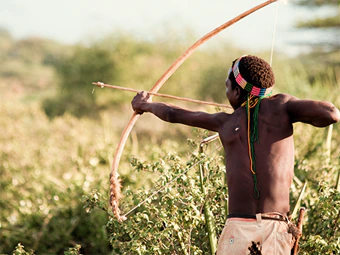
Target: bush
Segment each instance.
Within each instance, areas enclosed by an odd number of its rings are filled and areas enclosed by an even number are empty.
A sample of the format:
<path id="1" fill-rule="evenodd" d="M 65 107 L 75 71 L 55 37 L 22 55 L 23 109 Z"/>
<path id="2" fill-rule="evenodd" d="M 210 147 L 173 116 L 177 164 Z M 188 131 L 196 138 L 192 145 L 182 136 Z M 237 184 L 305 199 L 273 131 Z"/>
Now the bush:
<path id="1" fill-rule="evenodd" d="M 177 154 L 167 154 L 156 162 L 142 162 L 134 157 L 131 162 L 137 172 L 151 172 L 160 176 L 155 184 L 156 188 L 150 191 L 143 188 L 137 192 L 126 188 L 123 206 L 125 211 L 135 207 L 129 214 L 125 222 L 118 222 L 110 212 L 111 216 L 106 226 L 109 236 L 109 240 L 115 254 L 210 254 L 210 244 L 206 221 L 207 217 L 205 203 L 209 205 L 209 209 L 216 220 L 214 234 L 221 232 L 226 219 L 225 208 L 227 190 L 224 183 L 224 167 L 221 157 L 207 157 L 203 154 L 192 154 L 188 162 L 184 163 Z M 89 211 L 96 207 L 107 210 L 105 200 L 100 194 L 96 193 L 86 197 L 86 206 Z M 200 166 L 206 166 L 204 180 L 200 179 Z M 205 184 L 203 188 L 201 181 Z"/>

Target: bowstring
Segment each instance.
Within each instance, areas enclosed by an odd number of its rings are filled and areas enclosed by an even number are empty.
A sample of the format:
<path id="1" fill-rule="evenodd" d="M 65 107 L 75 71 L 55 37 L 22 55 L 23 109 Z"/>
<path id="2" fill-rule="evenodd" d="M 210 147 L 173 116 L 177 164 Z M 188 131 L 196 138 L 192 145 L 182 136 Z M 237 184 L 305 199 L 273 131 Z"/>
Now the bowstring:
<path id="1" fill-rule="evenodd" d="M 270 62 L 270 66 L 272 66 L 273 55 L 274 51 L 275 39 L 276 35 L 277 21 L 278 15 L 279 3 L 282 1 L 277 1 L 276 6 L 275 16 L 273 32 L 272 43 L 271 47 Z"/>

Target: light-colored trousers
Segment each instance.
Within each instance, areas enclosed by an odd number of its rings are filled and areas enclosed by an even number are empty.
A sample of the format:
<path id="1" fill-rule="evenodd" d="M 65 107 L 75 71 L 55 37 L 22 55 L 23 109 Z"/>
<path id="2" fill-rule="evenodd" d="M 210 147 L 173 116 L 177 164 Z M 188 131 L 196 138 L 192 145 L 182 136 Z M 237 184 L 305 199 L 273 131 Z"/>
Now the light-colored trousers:
<path id="1" fill-rule="evenodd" d="M 290 255 L 291 250 L 292 236 L 288 231 L 288 226 L 286 222 L 282 221 L 262 219 L 260 214 L 256 214 L 257 219 L 233 218 L 228 219 L 220 237 L 218 243 L 217 255 L 248 255 L 252 254 L 273 255 Z M 254 253 L 257 249 L 262 253 Z"/>

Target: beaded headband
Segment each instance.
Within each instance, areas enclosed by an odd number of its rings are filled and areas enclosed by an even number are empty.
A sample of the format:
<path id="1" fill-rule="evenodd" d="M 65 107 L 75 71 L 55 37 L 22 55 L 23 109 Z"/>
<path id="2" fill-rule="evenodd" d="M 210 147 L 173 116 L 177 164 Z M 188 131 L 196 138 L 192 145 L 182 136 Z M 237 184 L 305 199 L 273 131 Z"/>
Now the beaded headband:
<path id="1" fill-rule="evenodd" d="M 245 56 L 243 56 L 236 60 L 236 61 L 232 68 L 229 69 L 228 76 L 228 78 L 230 74 L 233 70 L 233 72 L 235 79 L 239 86 L 240 86 L 251 94 L 255 96 L 259 96 L 259 97 L 270 94 L 272 90 L 272 87 L 268 88 L 260 88 L 253 85 L 246 81 L 242 76 L 239 70 L 239 64 L 240 60 Z"/>

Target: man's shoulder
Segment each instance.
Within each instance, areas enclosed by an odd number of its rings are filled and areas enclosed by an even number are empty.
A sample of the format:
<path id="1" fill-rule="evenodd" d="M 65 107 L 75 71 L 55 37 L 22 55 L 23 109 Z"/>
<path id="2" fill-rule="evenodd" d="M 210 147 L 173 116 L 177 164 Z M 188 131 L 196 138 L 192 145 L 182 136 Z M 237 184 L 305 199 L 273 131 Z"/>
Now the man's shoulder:
<path id="1" fill-rule="evenodd" d="M 268 98 L 261 103 L 263 106 L 262 112 L 269 115 L 272 119 L 276 116 L 281 116 L 278 118 L 283 118 L 284 114 L 287 114 L 287 107 L 290 101 L 295 99 L 293 98 L 296 98 L 288 94 L 279 93 L 281 94 L 276 94 Z"/>
<path id="2" fill-rule="evenodd" d="M 276 94 L 270 97 L 270 99 L 272 99 L 273 101 L 282 102 L 280 103 L 285 103 L 292 99 L 296 98 L 295 97 L 291 95 L 282 93 L 278 93 L 280 94 Z"/>
<path id="3" fill-rule="evenodd" d="M 285 108 L 286 104 L 290 102 L 291 101 L 296 99 L 297 98 L 293 96 L 288 94 L 278 93 L 280 94 L 276 94 L 270 97 L 269 97 L 267 101 L 268 101 L 271 107 L 275 107 Z"/>

